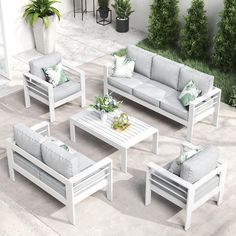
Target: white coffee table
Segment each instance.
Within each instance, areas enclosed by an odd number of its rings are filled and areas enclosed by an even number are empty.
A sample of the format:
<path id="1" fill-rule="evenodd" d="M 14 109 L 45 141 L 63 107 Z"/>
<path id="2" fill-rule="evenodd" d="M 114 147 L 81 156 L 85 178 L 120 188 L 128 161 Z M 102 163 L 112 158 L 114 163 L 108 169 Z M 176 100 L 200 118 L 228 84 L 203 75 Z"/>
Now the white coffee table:
<path id="1" fill-rule="evenodd" d="M 108 114 L 108 119 L 106 123 L 103 123 L 100 119 L 99 114 L 95 111 L 88 110 L 81 112 L 74 115 L 70 118 L 70 136 L 72 141 L 75 142 L 75 126 L 89 133 L 116 148 L 121 152 L 121 170 L 127 173 L 127 153 L 128 149 L 151 136 L 153 136 L 152 147 L 152 152 L 156 154 L 158 150 L 158 142 L 159 130 L 129 115 L 129 119 L 131 126 L 126 130 L 121 132 L 113 129 L 111 127 L 113 120 L 114 115 L 119 115 L 122 111 L 117 111 L 113 113 Z"/>

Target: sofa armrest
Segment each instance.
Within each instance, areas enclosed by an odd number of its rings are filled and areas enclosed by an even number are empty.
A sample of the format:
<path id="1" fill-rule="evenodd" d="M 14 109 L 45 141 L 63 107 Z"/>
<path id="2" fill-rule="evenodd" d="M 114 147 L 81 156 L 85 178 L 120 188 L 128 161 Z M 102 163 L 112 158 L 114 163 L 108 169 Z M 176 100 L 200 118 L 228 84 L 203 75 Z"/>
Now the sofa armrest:
<path id="1" fill-rule="evenodd" d="M 155 173 L 155 172 L 160 174 L 164 176 L 168 179 L 177 184 L 178 185 L 180 185 L 186 188 L 187 189 L 191 189 L 193 185 L 190 183 L 184 180 L 178 176 L 172 173 L 160 166 L 159 166 L 156 164 L 152 162 L 151 161 L 148 165 L 148 169 L 153 173 Z"/>
<path id="2" fill-rule="evenodd" d="M 45 121 L 44 121 L 42 122 L 41 122 L 33 126 L 31 126 L 31 129 L 41 134 L 47 133 L 45 134 L 48 136 L 50 136 L 50 127 L 49 122 Z"/>
<path id="3" fill-rule="evenodd" d="M 94 174 L 101 169 L 102 169 L 106 168 L 111 170 L 109 170 L 111 173 L 112 169 L 112 160 L 109 158 L 105 158 L 100 161 L 96 163 L 90 167 L 85 170 L 81 172 L 75 176 L 69 179 L 70 183 L 75 184 L 78 182 L 79 182 L 87 177 L 89 177 Z"/>
<path id="4" fill-rule="evenodd" d="M 195 145 L 187 141 L 184 141 L 181 143 L 183 148 L 194 149 L 202 149 L 202 147 L 197 145 Z"/>
<path id="5" fill-rule="evenodd" d="M 28 72 L 24 73 L 23 72 L 24 77 L 29 79 L 25 82 L 35 82 L 41 85 L 42 85 L 47 88 L 51 88 L 49 87 L 53 88 L 52 84 L 51 84 L 44 80 Z M 37 84 L 36 85 L 37 87 Z"/>
<path id="6" fill-rule="evenodd" d="M 194 101 L 190 102 L 190 106 L 197 106 L 201 104 L 201 103 L 206 101 L 211 98 L 216 97 L 221 95 L 221 90 L 218 88 L 214 87 L 213 89 L 206 94 L 203 95 L 195 99 Z"/>

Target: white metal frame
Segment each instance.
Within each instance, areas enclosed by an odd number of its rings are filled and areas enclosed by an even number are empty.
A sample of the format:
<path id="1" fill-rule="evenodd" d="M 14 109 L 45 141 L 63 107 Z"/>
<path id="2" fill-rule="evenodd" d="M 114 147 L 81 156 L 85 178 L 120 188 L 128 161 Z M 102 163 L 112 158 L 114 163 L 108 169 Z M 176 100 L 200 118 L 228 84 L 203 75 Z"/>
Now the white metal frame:
<path id="1" fill-rule="evenodd" d="M 108 83 L 109 71 L 109 66 L 105 64 L 104 69 L 104 94 L 106 94 L 110 91 L 114 92 L 123 96 L 124 97 L 129 99 L 160 114 L 169 118 L 187 127 L 187 141 L 191 141 L 193 134 L 194 123 L 195 124 L 210 115 L 213 115 L 213 119 L 212 121 L 213 125 L 218 126 L 219 112 L 220 109 L 221 91 L 220 89 L 215 87 L 210 91 L 202 96 L 198 97 L 195 101 L 191 102 L 189 107 L 188 118 L 189 119 L 185 120 L 166 111 L 165 111 L 159 107 L 153 105 L 136 97 L 121 90 L 113 86 Z"/>
<path id="2" fill-rule="evenodd" d="M 83 130 L 100 139 L 119 150 L 121 154 L 121 170 L 127 174 L 128 149 L 132 147 L 142 141 L 152 136 L 153 140 L 152 141 L 152 152 L 157 154 L 158 150 L 158 145 L 159 131 L 155 128 L 133 117 L 129 117 L 131 125 L 130 129 L 121 133 L 117 131 L 114 131 L 111 127 L 111 123 L 108 124 L 108 121 L 105 125 L 100 119 L 95 119 L 89 114 L 94 111 L 86 110 L 75 115 L 70 118 L 70 136 L 72 141 L 75 142 L 75 126 Z M 108 118 L 111 122 L 112 118 L 112 114 L 108 114 Z M 140 131 L 139 128 L 141 126 L 145 126 L 145 130 Z M 133 131 L 129 130 L 134 127 Z"/>
<path id="3" fill-rule="evenodd" d="M 0 20 L 1 26 L 0 26 L 2 30 L 2 35 L 1 35 L 3 40 L 3 44 L 0 43 L 0 47 L 3 47 L 4 51 L 5 61 L 5 71 L 0 71 L 0 74 L 7 78 L 7 79 L 11 79 L 10 68 L 9 63 L 9 59 L 8 46 L 6 38 L 5 25 L 4 13 L 2 5 L 2 1 L 0 0 L 0 14 L 1 18 Z"/>
<path id="4" fill-rule="evenodd" d="M 145 206 L 151 204 L 151 193 L 152 191 L 158 194 L 167 199 L 173 203 L 186 210 L 185 230 L 189 229 L 191 225 L 191 220 L 193 211 L 200 207 L 200 206 L 206 202 L 211 198 L 217 194 L 218 194 L 217 205 L 221 204 L 223 200 L 224 185 L 226 172 L 226 164 L 218 162 L 217 168 L 211 172 L 198 181 L 192 184 L 184 180 L 178 176 L 170 172 L 166 169 L 151 162 L 148 165 L 146 176 Z M 177 187 L 180 186 L 185 187 L 187 196 L 186 200 L 186 204 L 177 198 L 167 192 L 169 191 L 173 191 L 164 186 L 167 191 L 163 190 L 163 185 L 162 188 L 158 188 L 159 183 L 158 183 L 152 178 L 152 174 L 153 175 L 159 174 L 158 173 L 166 177 L 161 180 Z M 217 175 L 220 177 L 219 185 L 196 201 L 195 202 L 195 197 L 196 191 L 199 187 L 203 185 L 211 179 Z M 193 144 L 189 144 L 186 142 L 182 145 L 191 149 L 196 148 Z M 176 192 L 174 193 L 183 199 L 183 197 Z"/>
<path id="5" fill-rule="evenodd" d="M 70 66 L 63 63 L 63 69 L 68 72 L 80 78 L 80 82 L 81 90 L 78 92 L 63 99 L 56 102 L 54 100 L 54 92 L 52 84 L 51 84 L 40 78 L 28 72 L 24 74 L 24 80 L 23 78 L 24 85 L 24 89 L 25 105 L 28 109 L 31 105 L 30 97 L 32 97 L 41 102 L 49 106 L 50 117 L 50 121 L 53 122 L 55 121 L 55 108 L 56 108 L 62 105 L 80 97 L 81 97 L 81 107 L 84 107 L 86 104 L 85 83 L 85 72 L 79 69 L 70 67 Z"/>
<path id="6" fill-rule="evenodd" d="M 112 160 L 108 158 L 105 158 L 71 178 L 68 179 L 51 168 L 16 145 L 14 139 L 10 138 L 6 140 L 7 148 L 7 156 L 8 160 L 9 172 L 11 180 L 15 181 L 15 171 L 20 173 L 38 186 L 61 202 L 67 207 L 68 211 L 68 217 L 70 223 L 75 224 L 75 205 L 84 199 L 96 192 L 102 189 L 106 189 L 107 198 L 112 202 L 113 194 L 113 179 Z M 40 180 L 21 167 L 14 161 L 13 154 L 15 152 L 19 154 L 35 165 L 39 168 L 47 173 L 65 185 L 66 193 L 65 197 L 60 194 Z M 42 122 L 31 128 L 34 130 L 42 134 L 50 135 L 50 130 L 48 122 Z M 100 177 L 96 178 L 96 176 L 100 176 L 101 172 L 105 174 Z M 87 184 L 88 185 L 80 187 L 81 184 Z"/>

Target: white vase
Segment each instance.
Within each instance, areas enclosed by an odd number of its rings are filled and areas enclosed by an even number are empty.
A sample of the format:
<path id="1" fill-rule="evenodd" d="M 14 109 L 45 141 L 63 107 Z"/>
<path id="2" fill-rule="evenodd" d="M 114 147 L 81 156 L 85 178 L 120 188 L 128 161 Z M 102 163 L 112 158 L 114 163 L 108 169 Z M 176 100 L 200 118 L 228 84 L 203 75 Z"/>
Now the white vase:
<path id="1" fill-rule="evenodd" d="M 105 112 L 101 112 L 100 114 L 100 118 L 103 123 L 106 123 L 108 116 L 109 115 Z"/>
<path id="2" fill-rule="evenodd" d="M 38 18 L 38 20 L 34 23 L 33 28 L 34 37 L 37 51 L 43 54 L 49 54 L 55 51 L 56 35 L 56 29 L 58 21 L 57 17 L 54 15 L 48 17 L 49 21 L 49 24 L 47 29 L 44 24 L 42 18 Z"/>

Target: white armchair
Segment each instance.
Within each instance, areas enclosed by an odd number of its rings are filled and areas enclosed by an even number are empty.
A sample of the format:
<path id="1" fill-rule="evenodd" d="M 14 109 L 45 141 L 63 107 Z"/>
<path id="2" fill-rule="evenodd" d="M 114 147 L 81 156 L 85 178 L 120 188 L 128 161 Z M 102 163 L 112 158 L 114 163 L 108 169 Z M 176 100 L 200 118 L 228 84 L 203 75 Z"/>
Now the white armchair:
<path id="1" fill-rule="evenodd" d="M 218 162 L 215 168 L 198 180 L 192 183 L 183 179 L 183 178 L 172 173 L 168 170 L 171 164 L 169 162 L 166 166 L 162 167 L 158 165 L 151 162 L 148 165 L 146 176 L 146 186 L 145 201 L 145 205 L 149 205 L 151 202 L 151 193 L 154 192 L 158 194 L 180 207 L 186 210 L 185 230 L 189 229 L 191 225 L 191 220 L 193 211 L 195 210 L 215 195 L 218 194 L 217 205 L 221 203 L 223 199 L 224 184 L 226 171 L 226 164 Z M 210 158 L 210 154 L 209 156 L 203 154 L 202 159 L 200 158 L 201 153 L 197 156 L 201 159 L 202 166 L 198 161 L 198 167 L 195 159 L 193 163 L 195 166 L 191 169 L 190 165 L 187 165 L 191 172 L 189 175 L 193 174 L 194 171 L 201 172 L 199 169 L 204 168 L 205 163 L 202 163 L 203 158 Z M 185 148 L 195 149 L 197 147 L 192 144 L 186 142 L 183 144 Z"/>
<path id="2" fill-rule="evenodd" d="M 31 105 L 30 97 L 32 97 L 41 102 L 49 106 L 50 118 L 51 122 L 55 121 L 55 108 L 80 97 L 81 97 L 81 107 L 84 107 L 86 102 L 85 93 L 85 75 L 84 71 L 72 67 L 63 63 L 63 69 L 69 74 L 75 76 L 78 81 L 74 81 L 69 78 L 69 82 L 67 82 L 59 86 L 53 88 L 52 84 L 48 83 L 43 72 L 42 68 L 49 67 L 61 62 L 61 55 L 58 53 L 52 53 L 52 54 L 44 56 L 40 58 L 33 60 L 29 62 L 30 72 L 24 73 L 24 89 L 25 105 L 28 109 Z"/>

